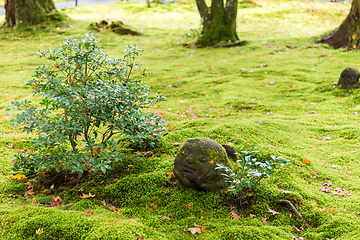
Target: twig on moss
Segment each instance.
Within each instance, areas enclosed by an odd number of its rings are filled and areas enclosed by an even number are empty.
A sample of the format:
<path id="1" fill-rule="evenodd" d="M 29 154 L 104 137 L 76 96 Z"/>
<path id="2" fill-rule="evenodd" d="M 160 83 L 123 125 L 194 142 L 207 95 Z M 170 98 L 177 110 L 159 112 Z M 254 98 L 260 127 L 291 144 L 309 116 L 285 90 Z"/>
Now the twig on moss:
<path id="1" fill-rule="evenodd" d="M 293 211 L 298 217 L 301 220 L 307 225 L 310 226 L 303 217 L 302 215 L 295 207 L 290 201 L 286 200 L 279 200 L 280 203 L 285 203 L 289 205 Z"/>

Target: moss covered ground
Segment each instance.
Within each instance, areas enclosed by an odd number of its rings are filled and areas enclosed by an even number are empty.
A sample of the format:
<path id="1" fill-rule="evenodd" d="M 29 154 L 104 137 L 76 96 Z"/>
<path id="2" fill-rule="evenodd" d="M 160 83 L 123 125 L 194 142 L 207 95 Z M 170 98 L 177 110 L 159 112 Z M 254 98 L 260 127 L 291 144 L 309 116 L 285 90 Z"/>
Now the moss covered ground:
<path id="1" fill-rule="evenodd" d="M 82 6 L 64 11 L 72 18 L 67 23 L 58 25 L 53 23 L 17 31 L 0 30 L 0 239 L 229 239 L 319 239 L 360 239 L 360 159 L 360 91 L 341 91 L 334 88 L 342 70 L 348 66 L 359 67 L 359 51 L 336 50 L 324 45 L 315 44 L 320 37 L 338 26 L 346 16 L 350 8 L 350 3 L 330 3 L 287 1 L 258 1 L 256 7 L 239 8 L 237 30 L 241 40 L 246 40 L 247 44 L 242 47 L 197 49 L 194 45 L 181 46 L 192 39 L 182 37 L 200 25 L 200 18 L 194 1 L 146 8 L 145 3 L 119 3 L 108 5 Z M 146 158 L 127 149 L 123 161 L 113 165 L 113 169 L 105 175 L 89 174 L 79 179 L 63 179 L 40 175 L 35 178 L 18 180 L 10 165 L 13 154 L 29 147 L 29 136 L 12 127 L 9 115 L 5 114 L 5 109 L 12 100 L 31 99 L 37 106 L 39 98 L 32 96 L 31 89 L 23 86 L 24 81 L 30 78 L 37 65 L 46 63 L 37 57 L 36 51 L 56 47 L 66 37 L 85 32 L 90 22 L 103 20 L 119 20 L 141 32 L 142 36 L 120 36 L 108 31 L 95 33 L 107 53 L 113 57 L 119 57 L 124 46 L 131 43 L 140 43 L 145 53 L 137 59 L 150 74 L 142 80 L 156 92 L 165 94 L 168 100 L 151 109 L 169 122 L 168 133 L 153 152 L 153 157 Z M 280 169 L 251 196 L 245 211 L 238 211 L 231 196 L 225 192 L 207 193 L 177 187 L 168 176 L 173 167 L 174 158 L 183 143 L 192 138 L 207 137 L 223 144 L 230 143 L 239 151 L 256 145 L 263 156 L 271 154 L 288 158 L 292 162 L 284 169 Z M 279 199 L 290 200 L 311 226 L 305 225 L 288 206 L 278 203 Z M 39 203 L 53 198 L 60 197 L 61 206 L 45 207 Z M 328 192 L 321 183 L 332 184 L 332 193 Z M 191 234 L 190 228 L 201 228 L 201 233 Z M 23 196 L 30 189 L 34 189 L 34 193 Z M 274 216 L 269 209 L 280 212 Z"/>

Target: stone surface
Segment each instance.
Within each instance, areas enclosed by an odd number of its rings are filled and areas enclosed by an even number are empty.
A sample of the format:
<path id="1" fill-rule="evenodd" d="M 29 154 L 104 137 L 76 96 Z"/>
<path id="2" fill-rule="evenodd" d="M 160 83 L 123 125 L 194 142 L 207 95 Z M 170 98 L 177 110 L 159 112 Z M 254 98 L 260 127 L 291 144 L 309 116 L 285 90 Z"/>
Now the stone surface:
<path id="1" fill-rule="evenodd" d="M 179 181 L 180 185 L 200 190 L 209 191 L 217 191 L 227 186 L 227 184 L 224 180 L 224 178 L 221 174 L 224 170 L 215 169 L 218 163 L 221 163 L 230 167 L 228 156 L 225 149 L 218 143 L 209 139 L 203 138 L 201 139 L 193 139 L 186 142 L 180 150 L 175 159 L 174 166 L 174 174 Z"/>
<path id="2" fill-rule="evenodd" d="M 359 88 L 359 82 L 360 74 L 359 70 L 353 67 L 346 67 L 341 73 L 340 77 L 338 81 L 337 88 L 342 89 L 355 89 Z"/>
<path id="3" fill-rule="evenodd" d="M 235 162 L 238 160 L 238 156 L 236 154 L 236 150 L 234 149 L 235 148 L 229 145 L 222 145 L 226 151 L 227 154 L 229 158 Z"/>

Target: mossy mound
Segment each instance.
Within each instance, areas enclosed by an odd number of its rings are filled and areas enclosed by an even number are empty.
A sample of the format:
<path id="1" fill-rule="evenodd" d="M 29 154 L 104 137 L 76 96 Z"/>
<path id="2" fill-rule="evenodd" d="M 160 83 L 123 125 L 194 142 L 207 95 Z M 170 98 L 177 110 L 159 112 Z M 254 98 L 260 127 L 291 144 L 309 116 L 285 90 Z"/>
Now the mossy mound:
<path id="1" fill-rule="evenodd" d="M 109 23 L 107 21 L 103 20 L 99 22 L 97 22 L 91 23 L 89 27 L 90 30 L 93 30 L 99 32 L 106 30 L 108 30 L 120 35 L 141 35 L 141 33 L 135 31 L 125 27 L 124 23 L 120 21 L 117 21 Z"/>
<path id="2" fill-rule="evenodd" d="M 337 88 L 342 89 L 355 89 L 359 88 L 359 82 L 360 74 L 359 70 L 354 67 L 346 67 L 341 73 L 340 77 L 337 84 Z"/>
<path id="3" fill-rule="evenodd" d="M 230 166 L 226 150 L 221 145 L 214 141 L 209 139 L 204 138 L 202 139 L 194 139 L 187 141 L 181 149 L 175 159 L 174 166 L 174 173 L 181 185 L 199 190 L 212 191 L 217 191 L 225 187 L 226 184 L 220 170 L 215 170 L 218 163 L 224 164 Z"/>
<path id="4" fill-rule="evenodd" d="M 252 0 L 240 0 L 238 3 L 238 8 L 250 8 L 261 7 L 261 5 L 257 3 Z"/>

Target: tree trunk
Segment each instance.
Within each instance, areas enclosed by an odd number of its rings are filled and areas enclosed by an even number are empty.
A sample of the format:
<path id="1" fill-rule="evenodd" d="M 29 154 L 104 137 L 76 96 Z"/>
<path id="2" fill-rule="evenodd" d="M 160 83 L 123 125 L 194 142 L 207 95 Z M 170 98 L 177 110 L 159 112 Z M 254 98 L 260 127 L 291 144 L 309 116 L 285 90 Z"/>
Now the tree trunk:
<path id="1" fill-rule="evenodd" d="M 53 0 L 6 0 L 5 5 L 5 25 L 9 27 L 13 27 L 18 25 L 27 26 L 35 25 L 45 21 L 49 18 L 53 20 L 60 20 L 61 16 L 59 12 L 55 9 L 55 6 Z"/>
<path id="2" fill-rule="evenodd" d="M 236 31 L 236 24 L 237 10 L 238 0 L 226 0 L 226 7 L 223 0 L 212 0 L 211 6 L 210 8 L 206 5 L 205 0 L 196 0 L 197 6 L 200 14 L 203 27 L 201 35 L 198 39 L 196 44 L 201 47 L 210 46 L 220 46 L 239 41 Z"/>
<path id="3" fill-rule="evenodd" d="M 360 49 L 360 19 L 359 21 L 360 15 L 360 0 L 353 0 L 352 4 L 351 9 L 347 17 L 339 27 L 329 34 L 323 37 L 318 43 L 326 43 L 337 49 L 342 47 L 350 49 Z"/>

